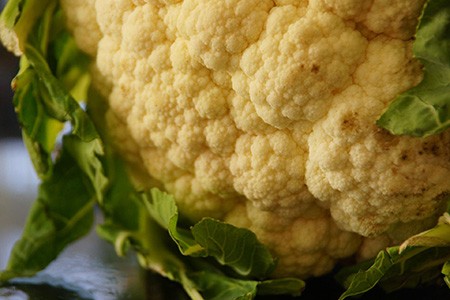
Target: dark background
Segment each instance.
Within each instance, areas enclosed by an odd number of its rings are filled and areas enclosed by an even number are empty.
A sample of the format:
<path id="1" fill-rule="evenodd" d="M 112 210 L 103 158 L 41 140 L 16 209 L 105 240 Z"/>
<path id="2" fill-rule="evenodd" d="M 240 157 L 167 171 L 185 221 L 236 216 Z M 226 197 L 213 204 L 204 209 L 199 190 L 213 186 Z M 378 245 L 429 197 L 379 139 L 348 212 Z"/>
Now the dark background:
<path id="1" fill-rule="evenodd" d="M 0 138 L 18 137 L 20 134 L 20 130 L 14 113 L 14 109 L 12 103 L 13 93 L 11 87 L 11 81 L 17 73 L 18 69 L 18 59 L 13 55 L 6 51 L 6 49 L 0 46 Z"/>

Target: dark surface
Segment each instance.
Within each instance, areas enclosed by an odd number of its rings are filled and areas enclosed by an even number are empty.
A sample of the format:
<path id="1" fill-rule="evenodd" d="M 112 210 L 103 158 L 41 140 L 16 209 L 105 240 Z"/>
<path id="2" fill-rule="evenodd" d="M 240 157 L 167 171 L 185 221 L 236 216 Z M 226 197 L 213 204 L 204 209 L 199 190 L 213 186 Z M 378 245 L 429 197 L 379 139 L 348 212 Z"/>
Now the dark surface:
<path id="1" fill-rule="evenodd" d="M 20 132 L 19 126 L 16 120 L 13 107 L 12 102 L 13 93 L 11 87 L 11 81 L 16 74 L 18 69 L 18 59 L 11 54 L 6 51 L 3 47 L 0 47 L 0 138 L 18 136 Z"/>

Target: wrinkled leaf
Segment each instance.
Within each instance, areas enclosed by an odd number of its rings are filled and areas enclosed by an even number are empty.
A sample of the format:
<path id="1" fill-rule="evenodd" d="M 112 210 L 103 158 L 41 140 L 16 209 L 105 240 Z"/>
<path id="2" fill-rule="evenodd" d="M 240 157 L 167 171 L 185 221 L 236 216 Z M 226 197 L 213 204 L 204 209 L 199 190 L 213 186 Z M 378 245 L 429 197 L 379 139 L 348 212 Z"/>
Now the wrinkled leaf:
<path id="1" fill-rule="evenodd" d="M 252 232 L 246 229 L 238 228 L 226 223 L 220 222 L 210 218 L 205 218 L 192 227 L 192 232 L 196 241 L 207 250 L 208 255 L 213 256 L 220 264 L 231 266 L 238 274 L 248 277 L 264 278 L 274 270 L 276 263 L 267 248 L 258 241 L 256 235 Z"/>
<path id="2" fill-rule="evenodd" d="M 258 241 L 254 233 L 246 229 L 237 228 L 229 224 L 224 223 L 208 218 L 203 219 L 192 227 L 191 232 L 178 227 L 178 211 L 173 197 L 156 189 L 152 189 L 151 193 L 151 197 L 145 196 L 145 202 L 152 217 L 164 228 L 168 229 L 170 234 L 179 247 L 181 252 L 185 255 L 196 256 L 212 256 L 221 264 L 231 267 L 234 271 L 243 276 L 252 277 L 264 277 L 270 274 L 273 270 L 275 266 L 275 262 L 267 248 Z"/>
<path id="3" fill-rule="evenodd" d="M 361 271 L 346 278 L 343 284 L 348 288 L 341 296 L 338 300 L 342 300 L 348 297 L 359 295 L 364 293 L 375 287 L 375 286 L 392 266 L 393 263 L 387 251 L 381 251 L 377 256 L 372 266 L 365 271 Z"/>

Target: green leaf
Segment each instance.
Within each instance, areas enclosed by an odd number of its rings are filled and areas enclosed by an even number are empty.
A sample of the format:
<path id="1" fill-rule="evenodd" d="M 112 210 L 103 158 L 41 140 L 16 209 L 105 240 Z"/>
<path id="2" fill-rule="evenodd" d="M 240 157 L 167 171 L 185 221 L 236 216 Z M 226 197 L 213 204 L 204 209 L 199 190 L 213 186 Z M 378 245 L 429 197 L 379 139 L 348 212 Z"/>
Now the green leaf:
<path id="1" fill-rule="evenodd" d="M 178 210 L 173 196 L 154 188 L 148 193 L 139 192 L 135 190 L 128 177 L 122 161 L 113 155 L 109 155 L 107 160 L 108 164 L 108 177 L 111 183 L 110 187 L 101 206 L 106 221 L 97 228 L 97 232 L 104 238 L 114 244 L 118 254 L 123 255 L 132 248 L 136 251 L 140 264 L 145 268 L 151 269 L 172 280 L 180 283 L 192 299 L 252 299 L 257 294 L 300 294 L 304 287 L 304 282 L 297 279 L 282 279 L 263 281 L 257 281 L 240 278 L 235 278 L 220 271 L 216 266 L 192 249 L 200 249 L 205 256 L 207 250 L 200 246 L 189 229 L 181 227 L 178 223 Z M 199 223 L 198 231 L 202 231 L 210 222 L 219 228 L 225 226 L 228 236 L 232 233 L 241 238 L 249 235 L 248 231 L 239 229 L 213 220 L 206 220 Z M 263 246 L 255 244 L 255 248 L 259 249 Z M 244 264 L 249 264 L 241 262 L 237 265 Z M 250 259 L 256 260 L 256 256 Z"/>
<path id="2" fill-rule="evenodd" d="M 344 281 L 344 285 L 348 288 L 341 296 L 338 300 L 342 300 L 348 297 L 359 295 L 364 293 L 368 291 L 374 287 L 378 283 L 388 270 L 392 267 L 393 263 L 387 251 L 381 251 L 377 256 L 372 266 L 368 269 L 364 271 L 360 271 L 357 273 L 352 275 Z"/>
<path id="3" fill-rule="evenodd" d="M 163 192 L 156 188 L 153 188 L 149 194 L 142 194 L 144 202 L 147 208 L 149 213 L 152 217 L 159 225 L 168 230 L 169 234 L 178 246 L 180 251 L 183 255 L 198 256 L 205 256 L 206 254 L 205 250 L 195 240 L 190 231 L 178 227 L 178 217 L 179 219 L 178 209 L 175 203 L 173 196 Z"/>
<path id="4" fill-rule="evenodd" d="M 348 270 L 343 270 L 338 274 L 337 278 L 347 289 L 342 295 L 340 299 L 363 294 L 379 284 L 385 290 L 389 292 L 402 288 L 414 288 L 434 281 L 441 276 L 441 272 L 447 275 L 448 269 L 441 267 L 450 260 L 450 226 L 448 215 L 444 215 L 437 226 L 427 231 L 412 237 L 406 241 L 400 246 L 389 248 L 380 252 L 376 258 L 370 263 L 365 262 L 363 265 L 353 266 Z M 353 272 L 359 269 L 357 273 Z"/>
<path id="5" fill-rule="evenodd" d="M 106 191 L 104 199 L 100 204 L 104 217 L 104 223 L 97 227 L 97 234 L 114 245 L 118 255 L 123 256 L 129 249 L 133 247 L 138 251 L 146 252 L 145 245 L 151 239 L 146 232 L 150 217 L 147 213 L 140 194 L 134 188 L 129 180 L 122 161 L 111 153 L 105 157 L 108 172 L 107 175 L 109 183 L 109 187 Z M 108 152 L 111 152 L 109 148 Z"/>
<path id="6" fill-rule="evenodd" d="M 109 182 L 104 172 L 103 165 L 100 159 L 104 153 L 102 142 L 98 138 L 90 141 L 83 141 L 76 135 L 64 135 L 63 143 L 68 152 L 69 152 L 85 175 L 88 177 L 92 186 L 95 191 L 97 201 L 102 202 L 104 193 L 109 183 Z"/>
<path id="7" fill-rule="evenodd" d="M 444 265 L 442 269 L 442 274 L 445 275 L 444 280 L 448 287 L 450 288 L 450 261 L 447 261 Z"/>
<path id="8" fill-rule="evenodd" d="M 59 14 L 56 1 L 10 1 L 7 5 L 18 5 L 8 7 L 8 12 L 2 12 L 2 18 L 8 13 L 7 24 L 13 26 L 11 30 L 16 33 L 23 29 L 20 22 L 31 22 L 31 26 L 24 36 L 20 36 L 20 50 L 22 55 L 20 72 L 12 84 L 15 90 L 14 102 L 19 121 L 23 128 L 23 138 L 31 157 L 36 170 L 41 179 L 38 196 L 30 212 L 22 236 L 13 249 L 6 270 L 1 273 L 0 280 L 8 280 L 17 276 L 30 276 L 46 267 L 69 244 L 89 232 L 93 222 L 93 207 L 97 201 L 101 200 L 108 183 L 102 164 L 103 147 L 93 123 L 57 76 L 65 77 L 70 70 L 70 63 L 57 61 L 64 55 L 55 50 L 54 43 L 58 39 L 60 49 L 65 49 L 70 40 L 58 38 L 66 32 L 63 26 L 53 31 Z M 69 121 L 72 126 L 64 138 L 62 148 L 57 147 L 58 138 L 64 124 Z M 67 86 L 77 86 L 78 79 L 65 80 Z M 48 65 L 50 61 L 56 62 L 53 66 Z M 64 64 L 58 73 L 54 71 Z M 28 16 L 30 20 L 20 21 Z"/>
<path id="9" fill-rule="evenodd" d="M 60 13 L 52 2 L 37 23 L 32 36 L 25 47 L 26 51 L 21 61 L 21 69 L 19 74 L 12 83 L 15 90 L 14 102 L 19 121 L 23 129 L 24 140 L 36 170 L 40 178 L 45 179 L 51 169 L 51 159 L 58 135 L 62 129 L 64 121 L 71 121 L 75 132 L 81 138 L 89 142 L 98 136 L 94 127 L 87 115 L 67 91 L 69 87 L 74 89 L 79 96 L 87 94 L 87 87 L 79 83 L 82 79 L 65 76 L 75 68 L 78 75 L 87 74 L 87 64 L 78 65 L 76 61 L 68 62 L 68 57 L 80 60 L 83 56 L 80 51 L 74 50 L 73 39 L 67 38 L 67 33 L 62 28 L 56 37 L 50 33 L 56 22 L 61 22 L 58 17 Z M 55 68 L 60 70 L 53 71 L 46 60 L 56 60 Z M 57 49 L 53 53 L 54 57 L 45 57 L 50 45 L 50 49 Z M 54 74 L 63 78 L 66 86 Z M 64 57 L 64 52 L 68 52 L 66 60 L 60 58 Z M 52 46 L 56 38 L 57 47 Z"/>
<path id="10" fill-rule="evenodd" d="M 435 283 L 437 279 L 441 278 L 441 270 L 443 263 L 450 258 L 450 248 L 446 247 L 434 247 L 430 248 L 426 247 L 409 247 L 407 252 L 402 252 L 388 273 L 384 276 L 380 282 L 380 286 L 387 292 L 391 292 L 396 290 L 409 288 L 411 289 Z"/>
<path id="11" fill-rule="evenodd" d="M 166 243 L 167 232 L 163 231 L 159 225 L 155 222 L 150 221 L 146 227 L 147 237 L 151 239 L 146 241 L 146 247 L 138 252 L 138 258 L 141 265 L 146 268 L 157 272 L 161 275 L 173 281 L 180 283 L 186 292 L 192 300 L 202 300 L 204 299 L 200 293 L 197 284 L 193 281 L 191 273 L 191 265 L 188 258 L 183 256 L 175 251 L 174 245 Z"/>
<path id="12" fill-rule="evenodd" d="M 108 149 L 106 159 L 108 167 L 108 178 L 111 183 L 101 206 L 105 221 L 97 227 L 97 233 L 103 238 L 114 244 L 117 253 L 122 256 L 131 249 L 136 251 L 140 265 L 145 268 L 150 269 L 172 280 L 180 283 L 192 299 L 200 300 L 204 299 L 199 293 L 196 286 L 188 276 L 188 267 L 183 260 L 183 256 L 177 251 L 177 247 L 171 238 L 167 230 L 161 227 L 151 216 L 145 204 L 145 194 L 136 191 L 127 175 L 123 162 Z"/>
<path id="13" fill-rule="evenodd" d="M 400 247 L 400 251 L 408 247 L 414 246 L 431 247 L 450 247 L 450 215 L 446 212 L 440 219 L 438 224 L 433 228 L 413 236 L 406 240 Z"/>
<path id="14" fill-rule="evenodd" d="M 413 49 L 415 55 L 422 63 L 424 67 L 424 79 L 420 84 L 397 97 L 376 123 L 396 135 L 428 136 L 439 133 L 450 127 L 450 2 L 446 0 L 429 0 L 425 7 L 419 24 Z"/>
<path id="15" fill-rule="evenodd" d="M 56 139 L 62 127 L 61 123 L 48 115 L 40 101 L 36 101 L 41 97 L 38 90 L 39 84 L 35 71 L 32 69 L 27 69 L 16 77 L 13 84 L 15 87 L 14 103 L 17 114 L 18 120 L 22 127 L 23 137 L 36 171 L 40 178 L 45 178 L 50 170 L 52 162 L 50 154 L 55 146 Z"/>
<path id="16" fill-rule="evenodd" d="M 36 72 L 37 75 L 42 85 L 41 92 L 44 96 L 42 99 L 47 113 L 52 117 L 60 121 L 61 122 L 70 121 L 73 127 L 72 131 L 81 139 L 85 141 L 90 141 L 98 137 L 98 134 L 92 122 L 86 113 L 72 96 L 67 91 L 62 85 L 60 81 L 53 75 L 44 56 L 34 47 L 28 44 L 25 49 L 25 54 L 30 64 Z"/>
<path id="17" fill-rule="evenodd" d="M 228 277 L 218 273 L 207 271 L 203 271 L 192 274 L 192 277 L 205 299 L 211 300 L 232 299 L 252 299 L 256 296 L 258 283 L 257 281 L 245 280 L 241 280 Z"/>
<path id="18" fill-rule="evenodd" d="M 215 269 L 207 268 L 203 268 L 202 271 L 196 272 L 190 275 L 190 276 L 204 297 L 209 300 L 230 299 L 254 299 L 256 295 L 285 295 L 300 296 L 305 287 L 305 283 L 301 280 L 291 278 L 277 279 L 262 281 L 249 280 L 234 278 L 227 276 Z"/>
<path id="19" fill-rule="evenodd" d="M 275 261 L 266 247 L 259 242 L 254 233 L 246 229 L 238 228 L 231 225 L 208 218 L 203 219 L 192 227 L 190 232 L 178 226 L 178 210 L 173 197 L 157 189 L 152 189 L 151 195 L 143 195 L 145 203 L 151 216 L 164 228 L 168 230 L 171 236 L 178 246 L 183 255 L 196 256 L 212 256 L 221 264 L 231 267 L 234 271 L 243 276 L 250 277 L 262 278 L 269 275 L 275 267 Z"/>
<path id="20" fill-rule="evenodd" d="M 80 52 L 75 43 L 73 37 L 69 36 L 67 32 L 64 32 L 55 42 L 55 48 L 59 47 L 62 49 L 56 49 L 54 54 L 56 61 L 55 72 L 56 76 L 62 84 L 70 93 L 73 98 L 78 102 L 86 101 L 88 97 L 87 93 L 91 82 L 91 78 L 88 72 L 89 66 L 89 61 L 86 55 Z M 56 52 L 56 51 L 60 51 L 60 53 Z"/>
<path id="21" fill-rule="evenodd" d="M 205 218 L 192 227 L 192 232 L 196 241 L 207 250 L 208 255 L 213 256 L 220 264 L 232 267 L 234 271 L 243 276 L 248 277 L 265 278 L 274 270 L 276 263 L 272 256 L 266 247 L 258 241 L 256 235 L 249 230 L 240 228 L 209 218 Z"/>
<path id="22" fill-rule="evenodd" d="M 30 212 L 21 239 L 14 245 L 6 270 L 0 273 L 0 282 L 19 276 L 30 276 L 46 267 L 49 263 L 55 259 L 65 246 L 89 232 L 93 221 L 93 209 L 95 197 L 89 183 L 77 165 L 67 151 L 64 151 L 54 166 L 51 177 L 40 185 L 38 196 Z"/>

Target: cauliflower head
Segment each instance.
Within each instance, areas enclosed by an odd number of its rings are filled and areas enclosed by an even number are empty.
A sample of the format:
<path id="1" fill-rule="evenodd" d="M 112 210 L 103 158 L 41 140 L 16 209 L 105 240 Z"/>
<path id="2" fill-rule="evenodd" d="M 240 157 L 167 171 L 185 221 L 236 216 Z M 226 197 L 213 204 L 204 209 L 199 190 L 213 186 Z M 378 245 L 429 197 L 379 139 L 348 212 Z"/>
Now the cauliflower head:
<path id="1" fill-rule="evenodd" d="M 253 230 L 279 259 L 276 276 L 316 276 L 329 272 L 340 259 L 351 257 L 368 258 L 390 244 L 396 243 L 434 224 L 441 213 L 450 189 L 450 136 L 448 132 L 428 138 L 418 138 L 393 136 L 377 127 L 374 123 L 395 96 L 419 83 L 423 74 L 420 63 L 412 57 L 412 38 L 424 0 L 223 0 L 61 0 L 70 27 L 80 48 L 90 55 L 93 61 L 93 82 L 107 100 L 109 107 L 106 118 L 111 138 L 142 185 L 147 185 L 154 179 L 176 198 L 182 214 L 194 221 L 208 215 Z"/>

